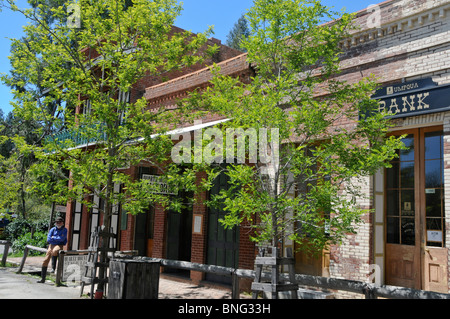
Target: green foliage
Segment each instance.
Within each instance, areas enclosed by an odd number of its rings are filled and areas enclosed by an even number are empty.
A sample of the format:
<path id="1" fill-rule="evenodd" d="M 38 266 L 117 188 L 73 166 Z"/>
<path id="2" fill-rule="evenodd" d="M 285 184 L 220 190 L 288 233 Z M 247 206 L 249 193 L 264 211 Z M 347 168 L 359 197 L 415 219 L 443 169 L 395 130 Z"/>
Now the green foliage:
<path id="1" fill-rule="evenodd" d="M 14 112 L 17 117 L 43 124 L 34 131 L 42 138 L 39 143 L 27 144 L 23 138 L 14 141 L 19 154 L 32 154 L 37 160 L 26 170 L 31 184 L 26 190 L 45 200 L 45 204 L 66 202 L 77 199 L 92 208 L 95 203 L 85 200 L 85 194 L 96 194 L 105 205 L 98 208 L 105 214 L 104 222 L 107 227 L 113 210 L 120 204 L 130 213 L 139 213 L 156 201 L 168 202 L 164 195 L 145 196 L 148 185 L 132 178 L 122 168 L 144 164 L 160 167 L 159 173 L 168 175 L 167 179 L 173 179 L 171 169 L 164 166 L 169 158 L 173 142 L 165 133 L 180 121 L 186 113 L 183 109 L 172 110 L 163 106 L 149 109 L 146 99 L 142 96 L 125 99 L 125 94 L 144 76 L 165 80 L 169 72 L 201 63 L 216 51 L 216 47 L 205 47 L 210 30 L 203 33 L 174 32 L 173 25 L 182 8 L 176 0 L 135 0 L 131 5 L 129 0 L 81 1 L 73 2 L 80 8 L 81 28 L 76 28 L 67 23 L 69 2 L 59 1 L 44 1 L 29 10 L 18 9 L 13 0 L 7 0 L 13 10 L 22 12 L 32 23 L 24 27 L 25 41 L 13 40 L 11 56 L 12 72 L 1 79 L 12 87 L 16 85 Z M 114 192 L 114 184 L 121 184 L 123 192 Z M 192 176 L 187 175 L 185 181 L 191 184 Z M 20 89 L 26 86 L 37 90 Z M 75 117 L 75 109 L 82 110 Z"/>
<path id="2" fill-rule="evenodd" d="M 42 206 L 42 201 L 30 191 L 30 186 L 33 182 L 28 173 L 29 168 L 37 160 L 32 150 L 34 146 L 40 146 L 43 136 L 52 130 L 52 126 L 36 119 L 23 112 L 10 112 L 3 122 L 3 129 L 0 133 L 0 154 L 4 157 L 0 157 L 0 190 L 0 206 L 2 210 L 12 210 L 24 218 L 34 218 L 38 213 L 35 208 Z M 9 76 L 2 75 L 3 82 L 18 94 L 16 103 L 22 103 L 22 101 L 37 100 L 45 90 L 42 86 L 42 78 L 37 80 L 25 72 L 20 71 L 17 67 L 22 59 L 34 60 L 35 71 L 39 74 L 45 69 L 46 65 L 37 52 L 32 49 L 33 43 L 39 39 L 40 35 L 29 29 L 25 36 L 12 42 L 10 60 L 12 68 Z M 66 5 L 67 0 L 49 0 L 41 1 L 29 0 L 27 4 L 30 8 L 29 14 L 40 12 L 46 24 L 53 24 L 59 19 L 53 15 L 53 8 Z M 60 100 L 42 105 L 41 111 L 48 115 L 52 114 L 57 117 L 56 107 Z M 5 1 L 0 4 L 9 4 L 14 11 L 19 10 L 15 5 L 14 1 Z M 27 46 L 31 49 L 26 53 L 20 50 L 20 46 Z M 34 25 L 39 23 L 34 21 Z"/>
<path id="3" fill-rule="evenodd" d="M 33 231 L 38 232 L 45 232 L 48 230 L 49 224 L 48 220 L 44 219 L 33 221 L 21 218 L 16 218 L 6 226 L 5 231 L 8 240 L 13 241 L 24 235 L 29 232 Z"/>
<path id="4" fill-rule="evenodd" d="M 25 248 L 26 245 L 31 245 L 37 247 L 46 248 L 47 238 L 47 233 L 45 232 L 35 232 L 32 237 L 31 232 L 30 232 L 23 234 L 13 241 L 11 246 L 13 251 L 17 253 L 18 252 L 22 252 Z M 40 255 L 41 253 L 30 249 L 29 254 L 32 256 Z"/>
<path id="5" fill-rule="evenodd" d="M 17 218 L 6 226 L 5 230 L 5 234 L 6 234 L 8 239 L 12 241 L 18 238 L 26 233 L 31 231 L 32 226 L 29 221 L 26 220 L 21 218 Z"/>
<path id="6" fill-rule="evenodd" d="M 273 157 L 270 163 L 263 163 L 260 156 L 258 162 L 249 166 L 239 165 L 228 165 L 225 170 L 232 186 L 211 199 L 209 205 L 220 205 L 228 213 L 222 221 L 226 227 L 233 227 L 248 219 L 254 227 L 253 239 L 258 242 L 275 245 L 282 240 L 294 240 L 300 248 L 318 252 L 328 244 L 338 243 L 360 223 L 362 214 L 369 212 L 359 205 L 358 200 L 366 196 L 363 186 L 364 178 L 387 166 L 402 144 L 399 139 L 387 136 L 389 125 L 383 114 L 375 114 L 371 117 L 365 117 L 366 112 L 377 109 L 377 102 L 369 99 L 376 87 L 376 79 L 369 77 L 354 83 L 338 82 L 340 48 L 339 44 L 351 29 L 352 15 L 340 14 L 314 0 L 256 0 L 246 16 L 251 34 L 241 42 L 248 51 L 248 63 L 256 68 L 256 76 L 247 84 L 229 76 L 221 75 L 219 67 L 214 66 L 212 85 L 205 92 L 193 94 L 186 102 L 194 109 L 218 114 L 232 120 L 223 124 L 221 128 L 224 137 L 228 128 L 258 131 L 262 128 L 278 130 L 280 143 L 268 144 L 268 150 Z M 327 92 L 317 99 L 316 92 Z M 333 23 L 320 24 L 338 17 Z"/>
<path id="7" fill-rule="evenodd" d="M 21 218 L 16 218 L 10 223 L 6 226 L 4 233 L 5 239 L 11 241 L 13 251 L 17 253 L 23 251 L 26 245 L 31 245 L 44 248 L 46 247 L 48 228 L 48 220 L 44 219 L 41 219 L 33 221 Z M 37 252 L 31 252 L 30 250 L 30 254 L 35 255 L 40 254 Z M 30 235 L 33 233 L 33 236 Z"/>

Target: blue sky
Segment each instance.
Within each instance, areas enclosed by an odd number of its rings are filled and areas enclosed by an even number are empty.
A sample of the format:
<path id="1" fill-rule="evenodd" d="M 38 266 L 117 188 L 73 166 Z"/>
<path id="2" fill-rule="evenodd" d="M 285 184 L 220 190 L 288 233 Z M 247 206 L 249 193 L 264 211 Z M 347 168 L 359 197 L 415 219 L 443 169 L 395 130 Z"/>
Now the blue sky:
<path id="1" fill-rule="evenodd" d="M 202 32 L 213 24 L 215 33 L 213 36 L 225 43 L 227 35 L 235 23 L 243 13 L 252 6 L 253 0 L 230 0 L 226 1 L 212 0 L 183 0 L 183 11 L 176 24 L 178 27 L 195 32 Z M 8 73 L 10 66 L 8 58 L 10 49 L 10 38 L 19 38 L 22 32 L 22 28 L 27 22 L 20 14 L 4 9 L 0 14 L 0 73 Z M 380 0 L 323 0 L 322 3 L 329 6 L 333 6 L 337 10 L 344 8 L 348 12 L 354 12 L 365 9 L 371 4 L 383 2 Z M 12 110 L 10 103 L 12 99 L 9 88 L 0 83 L 0 107 L 5 115 Z M 27 2 L 24 0 L 18 0 L 19 6 Z"/>

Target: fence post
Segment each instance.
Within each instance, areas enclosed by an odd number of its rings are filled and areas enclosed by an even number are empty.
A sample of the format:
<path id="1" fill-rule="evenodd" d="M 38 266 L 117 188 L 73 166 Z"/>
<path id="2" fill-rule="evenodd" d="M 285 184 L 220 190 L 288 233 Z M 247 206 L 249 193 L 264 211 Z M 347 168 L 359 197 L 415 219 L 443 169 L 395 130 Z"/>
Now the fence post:
<path id="1" fill-rule="evenodd" d="M 17 272 L 17 273 L 21 273 L 23 269 L 28 253 L 29 248 L 27 247 L 25 247 L 24 251 L 24 255 L 21 262 L 20 266 Z"/>
<path id="2" fill-rule="evenodd" d="M 9 241 L 5 241 L 7 242 L 4 242 L 4 247 L 5 245 L 3 255 L 1 263 L 2 267 L 5 267 L 7 259 L 7 256 L 9 252 L 9 248 L 11 244 Z"/>
<path id="3" fill-rule="evenodd" d="M 236 272 L 236 269 L 235 269 L 232 274 L 232 299 L 240 299 L 240 279 Z"/>
<path id="4" fill-rule="evenodd" d="M 63 266 L 65 251 L 60 250 L 59 252 L 57 264 L 56 275 L 56 280 L 55 282 L 56 286 L 61 286 L 61 280 L 63 273 L 62 275 L 63 270 Z"/>
<path id="5" fill-rule="evenodd" d="M 364 290 L 362 290 L 365 296 L 365 299 L 377 299 L 377 297 L 375 293 L 375 289 L 372 287 L 368 285 L 367 286 L 362 289 Z"/>

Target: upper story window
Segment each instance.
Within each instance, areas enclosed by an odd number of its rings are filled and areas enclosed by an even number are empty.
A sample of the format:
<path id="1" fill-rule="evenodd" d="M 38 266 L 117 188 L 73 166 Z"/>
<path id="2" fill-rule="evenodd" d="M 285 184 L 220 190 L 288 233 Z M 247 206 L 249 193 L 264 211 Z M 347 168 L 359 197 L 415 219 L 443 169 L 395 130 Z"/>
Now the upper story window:
<path id="1" fill-rule="evenodd" d="M 127 103 L 131 102 L 130 101 L 130 91 L 122 92 L 124 91 L 119 90 L 118 99 L 119 105 Z M 125 109 L 124 107 L 120 107 L 119 112 L 119 118 L 120 124 L 124 124 L 123 123 L 125 120 Z"/>

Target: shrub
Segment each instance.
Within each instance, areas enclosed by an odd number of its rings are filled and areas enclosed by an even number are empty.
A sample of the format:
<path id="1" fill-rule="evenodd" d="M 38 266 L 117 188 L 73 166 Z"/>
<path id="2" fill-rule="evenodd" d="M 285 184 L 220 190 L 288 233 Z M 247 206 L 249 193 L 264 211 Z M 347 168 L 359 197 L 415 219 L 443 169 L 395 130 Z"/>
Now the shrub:
<path id="1" fill-rule="evenodd" d="M 47 237 L 47 233 L 45 232 L 35 232 L 32 238 L 31 236 L 31 232 L 26 232 L 28 233 L 23 234 L 13 241 L 12 242 L 12 250 L 15 252 L 20 252 L 24 250 L 26 245 L 30 245 L 38 247 L 45 248 L 46 247 Z M 42 253 L 36 251 L 30 250 L 29 252 L 29 256 L 38 255 Z"/>
<path id="2" fill-rule="evenodd" d="M 30 221 L 22 218 L 17 218 L 7 225 L 5 229 L 5 236 L 7 240 L 11 241 L 12 245 L 12 249 L 15 253 L 22 252 L 26 245 L 30 245 L 43 248 L 46 247 L 46 243 L 48 230 L 48 220 L 43 219 L 34 221 Z M 35 255 L 40 253 L 35 251 L 30 251 L 30 255 Z M 30 237 L 33 230 L 34 232 L 33 238 Z"/>
<path id="3" fill-rule="evenodd" d="M 5 231 L 6 238 L 12 242 L 13 242 L 20 237 L 33 230 L 36 232 L 47 232 L 48 228 L 48 220 L 43 220 L 31 221 L 21 218 L 16 218 L 10 223 L 6 226 Z"/>
<path id="4" fill-rule="evenodd" d="M 7 225 L 5 229 L 5 233 L 8 239 L 12 242 L 16 239 L 25 234 L 31 231 L 31 227 L 30 222 L 26 220 L 21 218 L 17 218 Z"/>

